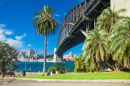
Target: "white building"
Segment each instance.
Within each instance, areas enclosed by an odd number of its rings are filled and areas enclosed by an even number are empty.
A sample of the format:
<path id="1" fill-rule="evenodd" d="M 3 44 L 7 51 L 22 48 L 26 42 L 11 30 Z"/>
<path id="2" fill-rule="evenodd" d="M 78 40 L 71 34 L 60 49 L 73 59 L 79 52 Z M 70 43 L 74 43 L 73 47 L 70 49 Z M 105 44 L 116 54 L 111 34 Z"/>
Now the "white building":
<path id="1" fill-rule="evenodd" d="M 37 51 L 32 49 L 26 49 L 25 54 L 25 56 L 29 56 L 27 57 L 33 56 L 37 56 Z"/>
<path id="2" fill-rule="evenodd" d="M 72 57 L 72 52 L 71 53 L 70 51 L 69 56 Z"/>

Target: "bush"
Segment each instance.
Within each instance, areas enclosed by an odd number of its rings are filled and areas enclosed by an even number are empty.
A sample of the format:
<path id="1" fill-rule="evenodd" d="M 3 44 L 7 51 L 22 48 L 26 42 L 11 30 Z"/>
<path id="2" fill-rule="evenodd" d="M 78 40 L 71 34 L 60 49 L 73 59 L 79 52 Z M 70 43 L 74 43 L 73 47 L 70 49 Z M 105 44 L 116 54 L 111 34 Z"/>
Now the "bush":
<path id="1" fill-rule="evenodd" d="M 52 71 L 54 74 L 57 70 L 61 75 L 61 73 L 65 73 L 65 70 L 63 66 L 59 66 L 53 65 L 54 66 L 50 66 L 48 70 L 48 71 Z"/>
<path id="2" fill-rule="evenodd" d="M 122 70 L 125 71 L 130 71 L 130 69 L 126 67 Z"/>

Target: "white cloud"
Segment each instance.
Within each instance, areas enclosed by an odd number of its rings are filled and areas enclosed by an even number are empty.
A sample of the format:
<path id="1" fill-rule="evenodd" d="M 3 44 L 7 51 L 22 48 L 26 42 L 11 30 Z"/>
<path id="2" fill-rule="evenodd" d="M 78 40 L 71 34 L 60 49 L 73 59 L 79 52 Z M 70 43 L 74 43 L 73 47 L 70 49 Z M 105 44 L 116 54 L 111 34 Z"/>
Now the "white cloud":
<path id="1" fill-rule="evenodd" d="M 25 32 L 22 36 L 15 36 L 16 40 L 22 40 L 22 38 L 26 36 Z"/>
<path id="2" fill-rule="evenodd" d="M 13 33 L 13 31 L 7 30 L 5 28 L 5 33 L 4 31 L 5 35 L 12 35 Z"/>
<path id="3" fill-rule="evenodd" d="M 44 52 L 45 51 L 40 51 L 40 54 L 43 54 Z"/>
<path id="4" fill-rule="evenodd" d="M 30 43 L 28 46 L 32 46 Z"/>
<path id="5" fill-rule="evenodd" d="M 0 27 L 5 27 L 7 25 L 5 24 L 0 24 Z"/>
<path id="6" fill-rule="evenodd" d="M 15 36 L 16 39 L 18 40 L 22 40 L 23 37 L 19 36 Z"/>
<path id="7" fill-rule="evenodd" d="M 6 39 L 6 38 L 3 32 L 5 31 L 1 30 L 0 31 L 0 41 L 5 41 Z"/>
<path id="8" fill-rule="evenodd" d="M 5 29 L 4 29 L 6 25 L 7 24 L 0 24 L 0 41 L 3 41 L 10 44 L 10 45 L 15 47 L 16 48 L 22 48 L 23 47 L 23 43 L 25 42 L 21 41 L 23 37 L 27 36 L 26 35 L 25 33 L 21 36 L 15 36 L 16 40 L 11 38 L 8 38 L 4 35 L 9 35 L 13 34 L 13 31 Z"/>
<path id="9" fill-rule="evenodd" d="M 48 41 L 47 43 L 49 43 Z"/>
<path id="10" fill-rule="evenodd" d="M 26 33 L 24 33 L 23 36 L 26 36 Z"/>
<path id="11" fill-rule="evenodd" d="M 23 41 L 17 40 L 11 39 L 13 38 L 8 38 L 6 42 L 7 43 L 8 43 L 12 46 L 16 47 L 17 48 L 22 48 L 23 46 Z"/>

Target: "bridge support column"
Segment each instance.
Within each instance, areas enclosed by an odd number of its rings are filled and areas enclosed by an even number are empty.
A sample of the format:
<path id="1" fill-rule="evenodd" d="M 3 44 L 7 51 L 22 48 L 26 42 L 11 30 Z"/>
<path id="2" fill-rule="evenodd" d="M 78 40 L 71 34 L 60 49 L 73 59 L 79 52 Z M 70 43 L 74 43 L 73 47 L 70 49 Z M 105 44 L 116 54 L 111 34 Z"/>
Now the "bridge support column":
<path id="1" fill-rule="evenodd" d="M 57 56 L 55 52 L 56 52 L 56 47 L 54 50 L 54 58 L 53 59 L 55 63 L 57 60 Z"/>
<path id="2" fill-rule="evenodd" d="M 88 27 L 86 25 L 86 31 L 82 30 L 80 30 L 84 35 L 85 36 L 87 37 L 88 31 Z"/>
<path id="3" fill-rule="evenodd" d="M 57 54 L 57 61 L 63 61 L 63 54 Z"/>

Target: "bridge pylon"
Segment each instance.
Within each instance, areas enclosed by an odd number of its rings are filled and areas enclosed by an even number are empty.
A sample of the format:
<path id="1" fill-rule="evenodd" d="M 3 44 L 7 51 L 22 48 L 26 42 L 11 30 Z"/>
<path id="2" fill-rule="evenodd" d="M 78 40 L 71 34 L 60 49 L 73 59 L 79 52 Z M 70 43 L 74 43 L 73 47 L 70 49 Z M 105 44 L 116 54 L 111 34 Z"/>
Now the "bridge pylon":
<path id="1" fill-rule="evenodd" d="M 55 52 L 56 52 L 56 48 L 54 48 L 54 58 L 53 59 L 55 63 L 57 60 L 57 56 Z"/>
<path id="2" fill-rule="evenodd" d="M 56 48 L 54 48 L 54 59 L 53 57 L 54 62 L 61 61 L 63 61 L 63 54 L 56 54 Z"/>

